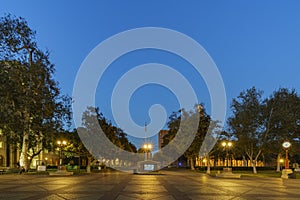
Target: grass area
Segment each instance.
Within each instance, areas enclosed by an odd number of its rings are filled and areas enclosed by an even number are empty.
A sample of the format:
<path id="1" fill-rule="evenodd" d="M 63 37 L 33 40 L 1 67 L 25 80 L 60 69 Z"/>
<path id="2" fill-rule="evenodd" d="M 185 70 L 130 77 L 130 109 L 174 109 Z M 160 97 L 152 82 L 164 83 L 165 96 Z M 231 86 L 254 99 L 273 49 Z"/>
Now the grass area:
<path id="1" fill-rule="evenodd" d="M 271 171 L 258 171 L 257 174 L 252 173 L 254 172 L 252 172 L 238 171 L 233 173 L 236 173 L 241 174 L 243 178 L 244 177 L 253 177 L 268 178 L 280 178 L 281 176 L 281 172 Z"/>
<path id="2" fill-rule="evenodd" d="M 233 171 L 234 174 L 241 174 L 243 178 L 244 177 L 248 177 L 263 178 L 281 178 L 281 172 L 277 172 L 272 170 L 273 171 L 258 171 L 257 174 L 255 174 L 251 171 L 240 171 L 236 170 L 238 171 Z M 223 172 L 220 170 L 212 170 L 210 174 L 212 176 L 216 176 L 216 174 L 221 173 Z M 297 173 L 296 175 L 296 179 L 300 179 L 300 173 Z M 200 173 L 207 173 L 202 171 L 201 171 Z"/>
<path id="3" fill-rule="evenodd" d="M 28 171 L 23 173 L 23 174 L 28 175 L 49 175 L 50 172 L 56 172 L 57 170 L 57 168 L 51 168 L 44 171 L 38 171 L 35 169 L 31 169 Z M 91 170 L 91 174 L 100 173 L 110 173 L 116 171 L 116 170 L 109 168 L 104 168 L 106 169 L 97 170 L 93 169 Z M 71 172 L 75 173 L 74 174 L 74 175 L 87 174 L 87 173 L 86 169 L 81 169 L 77 168 L 79 169 L 70 169 L 66 171 Z M 3 174 L 19 174 L 20 172 L 20 170 L 16 168 L 14 169 L 10 169 L 6 171 L 1 173 L 0 175 Z"/>

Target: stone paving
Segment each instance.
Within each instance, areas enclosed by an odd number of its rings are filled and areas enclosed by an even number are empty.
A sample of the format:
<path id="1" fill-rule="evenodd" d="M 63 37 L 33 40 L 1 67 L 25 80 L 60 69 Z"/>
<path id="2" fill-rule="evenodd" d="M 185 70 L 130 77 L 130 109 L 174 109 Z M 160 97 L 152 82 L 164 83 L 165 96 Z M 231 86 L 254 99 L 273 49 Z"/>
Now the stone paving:
<path id="1" fill-rule="evenodd" d="M 122 173 L 99 174 L 61 177 L 52 177 L 44 175 L 0 175 L 0 199 L 10 199 L 14 200 L 23 199 L 63 200 L 68 199 L 80 199 L 127 200 L 150 199 L 165 200 L 214 199 L 219 199 L 223 200 L 230 199 L 240 200 L 245 199 L 300 199 L 300 179 L 290 179 L 284 180 L 277 178 L 262 178 L 258 179 L 254 178 L 228 179 L 224 179 L 211 177 L 204 174 L 183 170 L 185 171 L 163 171 L 164 175 L 137 175 Z"/>

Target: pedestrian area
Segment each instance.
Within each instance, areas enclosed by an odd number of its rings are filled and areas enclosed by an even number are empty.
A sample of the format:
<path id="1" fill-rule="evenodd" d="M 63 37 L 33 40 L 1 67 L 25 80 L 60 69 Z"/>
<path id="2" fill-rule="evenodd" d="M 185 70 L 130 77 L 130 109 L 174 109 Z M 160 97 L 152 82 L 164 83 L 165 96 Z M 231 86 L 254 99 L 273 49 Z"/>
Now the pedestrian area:
<path id="1" fill-rule="evenodd" d="M 149 199 L 165 200 L 214 199 L 222 199 L 220 200 L 233 199 L 237 200 L 246 199 L 300 199 L 300 179 L 289 179 L 285 180 L 273 178 L 265 178 L 257 179 L 253 178 L 229 179 L 216 178 L 208 176 L 204 174 L 183 170 L 185 171 L 167 171 L 160 175 L 138 175 L 123 173 L 115 173 L 71 176 L 65 177 L 52 177 L 44 175 L 0 175 L 0 199 L 10 199 L 14 200 L 21 199 L 41 199 L 48 200 L 81 199 L 126 200 Z"/>

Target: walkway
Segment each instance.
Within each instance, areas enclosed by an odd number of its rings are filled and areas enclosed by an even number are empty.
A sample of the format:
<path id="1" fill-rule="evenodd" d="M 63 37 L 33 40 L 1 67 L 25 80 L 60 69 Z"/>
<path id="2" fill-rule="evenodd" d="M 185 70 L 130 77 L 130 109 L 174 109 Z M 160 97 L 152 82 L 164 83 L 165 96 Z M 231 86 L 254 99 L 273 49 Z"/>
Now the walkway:
<path id="1" fill-rule="evenodd" d="M 233 199 L 237 200 L 246 199 L 300 199 L 300 179 L 291 179 L 285 180 L 272 178 L 256 179 L 252 178 L 244 179 L 223 179 L 210 177 L 206 175 L 183 170 L 185 171 L 172 171 L 164 172 L 166 175 L 137 175 L 121 173 L 101 174 L 87 175 L 64 177 L 51 177 L 43 175 L 0 175 L 0 199 L 10 199 L 14 200 L 21 199 L 43 199 L 47 200 L 76 199 L 85 199 L 90 200 L 94 199 L 115 200 L 128 200 L 147 199 L 168 200 L 211 199 Z"/>

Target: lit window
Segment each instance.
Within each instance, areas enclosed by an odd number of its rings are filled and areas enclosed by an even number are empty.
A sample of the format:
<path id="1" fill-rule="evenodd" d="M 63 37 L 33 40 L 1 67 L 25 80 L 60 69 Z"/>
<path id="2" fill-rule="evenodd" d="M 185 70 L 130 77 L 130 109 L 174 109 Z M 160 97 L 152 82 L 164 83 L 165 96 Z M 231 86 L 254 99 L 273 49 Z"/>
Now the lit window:
<path id="1" fill-rule="evenodd" d="M 3 143 L 4 142 L 0 141 L 0 148 L 3 148 Z"/>

